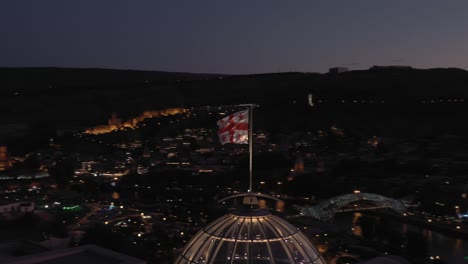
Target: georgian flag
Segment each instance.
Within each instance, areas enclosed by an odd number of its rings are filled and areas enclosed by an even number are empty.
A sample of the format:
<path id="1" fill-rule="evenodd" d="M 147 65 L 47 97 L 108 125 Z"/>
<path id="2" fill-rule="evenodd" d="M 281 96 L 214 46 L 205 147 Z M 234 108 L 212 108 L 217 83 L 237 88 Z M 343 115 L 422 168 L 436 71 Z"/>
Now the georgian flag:
<path id="1" fill-rule="evenodd" d="M 232 114 L 223 118 L 217 122 L 219 128 L 218 133 L 219 139 L 222 145 L 227 143 L 244 144 L 248 144 L 249 115 L 249 110 L 244 110 Z"/>

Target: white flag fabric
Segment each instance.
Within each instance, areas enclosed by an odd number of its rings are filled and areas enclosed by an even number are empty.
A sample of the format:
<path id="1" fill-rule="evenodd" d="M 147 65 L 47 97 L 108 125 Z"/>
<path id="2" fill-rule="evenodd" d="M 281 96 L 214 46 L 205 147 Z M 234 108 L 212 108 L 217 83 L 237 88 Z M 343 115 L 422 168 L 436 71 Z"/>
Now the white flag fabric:
<path id="1" fill-rule="evenodd" d="M 244 110 L 232 114 L 223 118 L 217 122 L 219 128 L 218 133 L 219 139 L 222 145 L 227 143 L 244 144 L 248 144 L 249 115 L 249 110 Z"/>

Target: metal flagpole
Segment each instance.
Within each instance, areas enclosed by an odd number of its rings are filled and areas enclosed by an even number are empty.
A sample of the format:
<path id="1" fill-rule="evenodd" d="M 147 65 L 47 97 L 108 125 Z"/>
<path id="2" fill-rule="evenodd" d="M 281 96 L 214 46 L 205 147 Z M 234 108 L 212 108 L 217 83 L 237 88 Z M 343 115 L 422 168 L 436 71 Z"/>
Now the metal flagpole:
<path id="1" fill-rule="evenodd" d="M 221 200 L 219 202 L 229 199 L 244 196 L 243 204 L 250 205 L 252 209 L 254 205 L 258 205 L 258 201 L 256 197 L 252 194 L 253 192 L 252 173 L 253 175 L 253 108 L 259 106 L 254 104 L 242 104 L 234 106 L 243 107 L 248 107 L 248 126 L 249 160 L 249 188 L 246 194 L 239 194 L 228 197 Z M 277 199 L 274 196 L 273 199 Z"/>
<path id="2" fill-rule="evenodd" d="M 253 107 L 251 104 L 249 107 L 249 135 L 248 133 L 249 141 L 249 190 L 247 191 L 251 192 L 253 191 L 252 182 L 252 177 L 253 167 L 252 169 L 253 164 L 252 159 L 253 161 Z"/>

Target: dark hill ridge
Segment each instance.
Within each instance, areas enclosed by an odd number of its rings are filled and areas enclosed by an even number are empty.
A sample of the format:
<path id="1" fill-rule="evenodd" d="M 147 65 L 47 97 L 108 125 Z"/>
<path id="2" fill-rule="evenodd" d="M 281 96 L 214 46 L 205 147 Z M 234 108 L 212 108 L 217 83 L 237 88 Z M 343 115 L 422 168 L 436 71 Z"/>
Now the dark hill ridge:
<path id="1" fill-rule="evenodd" d="M 203 82 L 190 82 L 179 86 L 183 95 L 188 95 L 189 104 L 198 102 L 213 103 L 219 100 L 226 103 L 231 103 L 253 101 L 261 103 L 274 103 L 295 100 L 305 101 L 307 93 L 313 93 L 316 99 L 320 99 L 327 102 L 338 102 L 342 100 L 385 100 L 389 103 L 412 103 L 417 101 L 428 100 L 432 98 L 451 98 L 468 97 L 468 72 L 460 69 L 408 69 L 379 68 L 367 70 L 351 71 L 339 74 L 288 73 L 232 76 L 226 76 L 223 80 L 213 79 Z M 205 102 L 209 99 L 213 101 Z"/>
<path id="2" fill-rule="evenodd" d="M 226 75 L 154 72 L 94 69 L 30 68 L 0 68 L 0 132 L 0 140 L 8 137 L 9 142 L 30 137 L 45 139 L 58 128 L 70 126 L 85 128 L 106 123 L 112 112 L 116 112 L 120 118 L 126 119 L 140 115 L 143 111 L 177 107 L 250 103 L 256 103 L 261 105 L 256 114 L 256 127 L 270 131 L 288 129 L 321 129 L 332 123 L 363 134 L 379 135 L 447 133 L 468 134 L 468 123 L 464 122 L 468 109 L 468 79 L 468 72 L 460 69 L 423 69 L 381 67 L 367 70 L 352 71 L 336 74 L 300 73 L 296 72 L 246 75 Z M 313 96 L 315 107 L 308 106 L 307 98 L 310 92 Z"/>
<path id="3" fill-rule="evenodd" d="M 245 75 L 225 75 L 95 69 L 45 68 L 0 68 L 0 118 L 7 123 L 33 123 L 54 125 L 70 123 L 92 125 L 105 122 L 112 112 L 116 112 L 123 118 L 134 116 L 145 110 L 161 109 L 167 107 L 233 104 L 254 102 L 266 107 L 296 110 L 297 106 L 307 107 L 307 95 L 312 92 L 315 103 L 324 112 L 340 109 L 365 112 L 373 111 L 377 105 L 359 105 L 359 103 L 382 102 L 393 105 L 408 105 L 408 110 L 424 101 L 437 101 L 468 98 L 468 72 L 460 69 L 435 69 L 389 68 L 381 67 L 367 70 L 352 71 L 336 74 L 299 73 L 295 72 Z M 342 107 L 341 101 L 352 104 Z M 291 106 L 296 101 L 296 106 Z"/>
<path id="4" fill-rule="evenodd" d="M 46 90 L 62 93 L 64 88 L 71 93 L 84 90 L 119 90 L 132 89 L 133 91 L 153 89 L 157 87 L 166 87 L 177 88 L 181 96 L 187 98 L 194 97 L 202 104 L 211 97 L 224 96 L 228 95 L 237 98 L 264 97 L 269 94 L 273 100 L 277 93 L 282 99 L 286 94 L 294 98 L 296 93 L 312 92 L 318 95 L 329 97 L 349 96 L 386 97 L 393 98 L 435 96 L 468 96 L 468 72 L 464 70 L 453 68 L 442 69 L 438 68 L 432 69 L 394 68 L 376 67 L 368 70 L 362 70 L 350 71 L 338 74 L 296 73 L 298 72 L 240 75 L 200 74 L 150 71 L 100 69 L 54 68 L 0 68 L 0 94 L 9 93 L 17 91 L 42 93 Z"/>
<path id="5" fill-rule="evenodd" d="M 118 86 L 127 85 L 134 85 L 159 82 L 167 82 L 193 80 L 202 80 L 222 76 L 217 74 L 198 74 L 175 72 L 153 71 L 129 70 L 108 69 L 86 68 L 57 68 L 53 67 L 39 68 L 4 68 L 0 67 L 0 85 L 3 91 L 18 89 L 24 90 L 37 89 L 48 89 L 56 87 L 76 87 L 83 88 L 91 86 L 105 86 L 114 85 Z"/>

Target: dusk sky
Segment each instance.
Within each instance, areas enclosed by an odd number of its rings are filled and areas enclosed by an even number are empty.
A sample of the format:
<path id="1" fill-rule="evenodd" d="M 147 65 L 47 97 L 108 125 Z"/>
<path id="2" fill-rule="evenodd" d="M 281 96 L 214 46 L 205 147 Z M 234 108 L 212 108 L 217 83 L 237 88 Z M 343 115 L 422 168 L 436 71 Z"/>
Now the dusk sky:
<path id="1" fill-rule="evenodd" d="M 39 66 L 72 67 L 87 67 L 217 73 L 256 73 L 286 71 L 325 72 L 331 67 L 342 66 L 352 69 L 365 69 L 373 65 L 410 65 L 418 68 L 453 67 L 468 69 L 468 0 L 445 1 L 435 0 L 395 0 L 387 1 L 365 0 L 348 1 L 328 0 L 317 1 L 253 0 L 224 1 L 220 0 L 169 0 L 165 1 L 153 0 L 83 0 L 75 1 L 53 0 L 0 0 L 0 67 L 35 67 Z"/>

